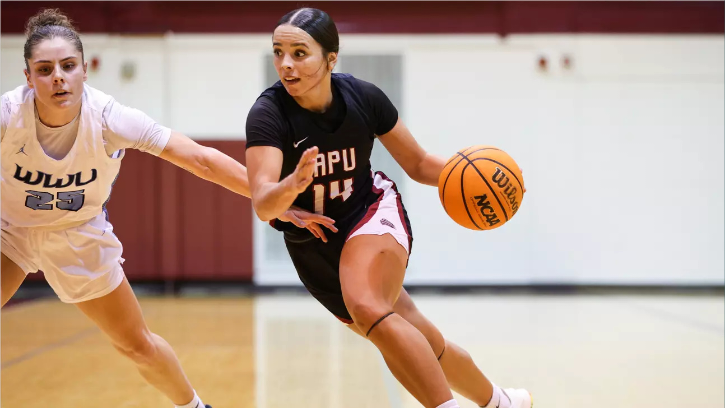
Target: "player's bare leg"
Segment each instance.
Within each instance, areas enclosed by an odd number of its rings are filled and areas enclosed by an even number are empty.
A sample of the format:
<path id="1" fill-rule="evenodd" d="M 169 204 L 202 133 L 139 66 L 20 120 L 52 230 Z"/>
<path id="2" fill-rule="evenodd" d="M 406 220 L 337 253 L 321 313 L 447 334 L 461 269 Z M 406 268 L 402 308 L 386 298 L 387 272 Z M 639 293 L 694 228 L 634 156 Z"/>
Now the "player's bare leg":
<path id="1" fill-rule="evenodd" d="M 425 317 L 415 305 L 407 291 L 403 288 L 398 299 L 394 306 L 393 311 L 398 314 L 415 327 L 426 337 L 433 351 L 438 358 L 442 369 L 451 388 L 464 397 L 482 407 L 490 406 L 493 401 L 495 407 L 503 396 L 504 400 L 501 406 L 505 406 L 506 393 L 513 399 L 519 399 L 523 400 L 523 405 L 511 405 L 515 407 L 521 406 L 528 407 L 523 390 L 502 390 L 491 383 L 477 366 L 468 352 L 452 342 L 445 339 L 436 326 Z M 360 336 L 365 337 L 354 324 L 347 326 Z"/>
<path id="2" fill-rule="evenodd" d="M 162 338 L 149 330 L 143 318 L 140 306 L 127 280 L 125 278 L 120 286 L 106 296 L 77 304 L 78 308 L 95 323 L 110 339 L 114 347 L 122 354 L 131 359 L 144 379 L 164 394 L 177 406 L 185 406 L 195 401 L 197 397 L 180 364 L 178 359 L 170 345 Z M 193 405 L 204 406 L 199 401 Z"/>
<path id="3" fill-rule="evenodd" d="M 0 274 L 0 278 L 1 306 L 3 306 L 11 299 L 23 282 L 26 276 L 22 269 L 4 254 L 1 255 Z"/>
<path id="4" fill-rule="evenodd" d="M 362 235 L 351 238 L 345 245 L 342 252 L 340 264 L 340 277 L 343 296 L 346 306 L 357 326 L 379 349 L 392 373 L 409 392 L 426 408 L 434 408 L 453 401 L 453 397 L 443 372 L 428 342 L 423 334 L 399 315 L 391 313 L 401 291 L 407 260 L 407 252 L 390 234 L 380 235 Z"/>

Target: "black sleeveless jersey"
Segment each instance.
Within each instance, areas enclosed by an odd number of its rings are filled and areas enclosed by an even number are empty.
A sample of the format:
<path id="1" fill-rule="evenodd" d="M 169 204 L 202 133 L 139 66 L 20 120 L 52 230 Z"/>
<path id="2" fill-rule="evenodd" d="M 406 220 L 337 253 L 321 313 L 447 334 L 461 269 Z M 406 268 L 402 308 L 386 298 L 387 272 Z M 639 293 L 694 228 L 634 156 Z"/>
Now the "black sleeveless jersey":
<path id="1" fill-rule="evenodd" d="M 325 215 L 339 222 L 354 216 L 366 207 L 366 201 L 373 187 L 372 183 L 370 157 L 376 135 L 382 135 L 392 130 L 398 119 L 398 112 L 382 91 L 374 85 L 357 79 L 350 75 L 332 73 L 333 102 L 326 112 L 321 114 L 309 111 L 299 106 L 279 81 L 262 93 L 249 113 L 246 126 L 247 148 L 255 146 L 271 146 L 279 148 L 283 153 L 281 179 L 292 173 L 305 150 L 316 145 L 319 149 L 313 182 L 295 201 L 294 205 L 309 211 Z"/>

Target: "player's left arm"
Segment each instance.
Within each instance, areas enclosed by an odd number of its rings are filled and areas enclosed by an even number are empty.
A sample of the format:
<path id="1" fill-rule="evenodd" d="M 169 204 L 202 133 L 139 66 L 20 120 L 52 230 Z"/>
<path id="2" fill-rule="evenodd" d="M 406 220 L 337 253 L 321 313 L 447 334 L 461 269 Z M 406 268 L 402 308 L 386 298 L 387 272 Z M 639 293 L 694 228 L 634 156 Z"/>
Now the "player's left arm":
<path id="1" fill-rule="evenodd" d="M 439 176 L 445 165 L 445 159 L 427 152 L 420 146 L 402 120 L 399 118 L 394 127 L 388 132 L 378 137 L 381 142 L 396 161 L 412 179 L 422 184 L 437 186 Z"/>
<path id="2" fill-rule="evenodd" d="M 251 197 L 247 171 L 247 168 L 229 156 L 215 149 L 201 145 L 181 133 L 172 131 L 168 143 L 159 156 L 164 159 L 182 168 L 203 179 L 210 181 L 246 197 Z M 285 222 L 290 222 L 298 227 L 310 229 L 316 237 L 328 241 L 317 224 L 323 225 L 334 232 L 338 232 L 334 225 L 335 221 L 327 217 L 309 212 L 292 206 L 283 214 L 277 218 Z"/>
<path id="3" fill-rule="evenodd" d="M 227 155 L 216 149 L 198 144 L 188 137 L 176 131 L 172 131 L 168 142 L 159 156 L 164 159 L 184 169 L 201 178 L 219 185 L 246 197 L 251 197 L 246 167 Z"/>

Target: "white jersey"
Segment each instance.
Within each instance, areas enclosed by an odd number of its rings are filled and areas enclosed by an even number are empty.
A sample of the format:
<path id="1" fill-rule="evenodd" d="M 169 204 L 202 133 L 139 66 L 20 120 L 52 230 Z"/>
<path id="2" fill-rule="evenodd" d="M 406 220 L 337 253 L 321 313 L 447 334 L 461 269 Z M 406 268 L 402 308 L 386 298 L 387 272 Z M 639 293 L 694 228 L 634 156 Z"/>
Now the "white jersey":
<path id="1" fill-rule="evenodd" d="M 119 172 L 123 151 L 116 155 L 109 156 L 106 151 L 103 138 L 103 110 L 113 98 L 85 84 L 82 99 L 82 106 L 78 121 L 78 131 L 73 145 L 65 156 L 57 160 L 46 154 L 39 142 L 36 133 L 36 121 L 34 101 L 34 91 L 26 86 L 19 87 L 2 96 L 7 103 L 3 110 L 3 121 L 6 126 L 0 147 L 1 167 L 2 220 L 17 227 L 36 227 L 59 229 L 93 219 L 104 211 L 104 206 L 110 196 L 112 186 Z"/>

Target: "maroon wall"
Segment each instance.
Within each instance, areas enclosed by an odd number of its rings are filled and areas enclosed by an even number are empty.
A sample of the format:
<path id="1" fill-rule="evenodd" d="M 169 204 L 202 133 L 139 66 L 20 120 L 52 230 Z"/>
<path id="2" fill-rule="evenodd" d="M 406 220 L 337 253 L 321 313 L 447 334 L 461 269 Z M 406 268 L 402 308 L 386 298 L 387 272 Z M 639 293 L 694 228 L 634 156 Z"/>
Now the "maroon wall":
<path id="1" fill-rule="evenodd" d="M 422 2 L 402 1 L 374 2 L 347 1 L 341 2 L 231 2 L 209 1 L 157 2 L 139 1 L 127 2 L 34 1 L 30 2 L 1 2 L 1 33 L 22 33 L 25 20 L 40 9 L 46 7 L 59 7 L 70 15 L 82 32 L 152 33 L 177 32 L 271 33 L 277 20 L 287 12 L 303 5 L 325 9 L 334 19 L 342 33 L 497 33 L 501 35 L 514 33 L 725 33 L 725 5 L 722 1 L 622 2 L 603 1 L 565 2 L 454 2 L 440 1 Z"/>
<path id="2" fill-rule="evenodd" d="M 251 203 L 248 199 L 197 177 L 159 158 L 133 150 L 128 150 L 123 160 L 119 177 L 114 187 L 108 207 L 109 216 L 115 232 L 124 245 L 125 270 L 128 277 L 135 280 L 252 280 L 252 215 Z M 211 141 L 199 143 L 218 149 L 244 164 L 245 143 L 241 141 Z"/>

